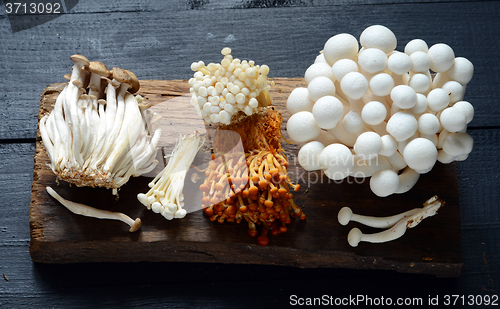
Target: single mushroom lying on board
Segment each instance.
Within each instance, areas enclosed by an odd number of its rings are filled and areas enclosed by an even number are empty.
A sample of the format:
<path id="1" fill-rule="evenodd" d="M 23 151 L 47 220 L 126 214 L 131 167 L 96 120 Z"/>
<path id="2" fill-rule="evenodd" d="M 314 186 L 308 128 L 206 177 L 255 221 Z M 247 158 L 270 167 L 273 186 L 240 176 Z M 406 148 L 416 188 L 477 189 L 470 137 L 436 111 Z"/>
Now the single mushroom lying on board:
<path id="1" fill-rule="evenodd" d="M 141 220 L 142 219 L 138 218 L 134 220 L 128 216 L 122 213 L 103 210 L 94 208 L 83 204 L 77 203 L 67 200 L 63 198 L 55 191 L 50 187 L 46 187 L 47 192 L 69 210 L 73 213 L 79 215 L 101 219 L 109 219 L 122 221 L 130 226 L 130 232 L 134 232 L 138 230 L 141 226 Z"/>
<path id="2" fill-rule="evenodd" d="M 423 204 L 424 208 L 416 208 L 394 216 L 386 217 L 373 217 L 354 214 L 349 207 L 343 207 L 338 214 L 338 220 L 341 225 L 346 225 L 351 221 L 359 222 L 367 226 L 378 228 L 389 228 L 382 232 L 371 234 L 364 234 L 357 228 L 353 228 L 348 235 L 348 242 L 352 247 L 356 247 L 362 241 L 374 243 L 379 243 L 391 241 L 403 236 L 407 229 L 412 228 L 419 224 L 423 219 L 435 215 L 440 207 L 444 205 L 444 201 L 440 200 L 437 196 L 433 196 Z"/>
<path id="3" fill-rule="evenodd" d="M 102 187 L 111 188 L 114 195 L 117 195 L 118 188 L 125 184 L 131 176 L 138 176 L 152 170 L 156 165 L 157 146 L 161 131 L 154 122 L 158 119 L 157 115 L 147 113 L 142 97 L 133 95 L 139 88 L 139 82 L 134 73 L 114 67 L 110 72 L 105 65 L 99 62 L 90 62 L 82 55 L 74 55 L 70 58 L 75 62 L 70 79 L 56 100 L 53 110 L 40 120 L 40 133 L 50 161 L 49 166 L 59 179 L 81 186 Z"/>

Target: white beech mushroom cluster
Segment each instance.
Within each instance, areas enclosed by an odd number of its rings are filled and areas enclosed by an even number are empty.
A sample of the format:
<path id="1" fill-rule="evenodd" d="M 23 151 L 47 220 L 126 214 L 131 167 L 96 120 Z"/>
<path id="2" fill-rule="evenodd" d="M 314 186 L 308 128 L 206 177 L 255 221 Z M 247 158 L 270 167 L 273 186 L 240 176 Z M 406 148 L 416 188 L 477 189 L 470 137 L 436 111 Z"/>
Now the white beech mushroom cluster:
<path id="1" fill-rule="evenodd" d="M 190 92 L 192 94 L 191 103 L 207 123 L 218 123 L 229 124 L 232 116 L 242 110 L 248 117 L 254 113 L 259 105 L 263 107 L 262 102 L 270 102 L 268 91 L 269 87 L 267 77 L 269 70 L 268 65 L 255 65 L 254 61 L 241 60 L 237 58 L 233 59 L 230 48 L 226 47 L 220 52 L 225 56 L 220 63 L 211 63 L 207 65 L 202 61 L 192 63 L 191 68 L 195 72 L 194 77 L 189 80 Z"/>
<path id="2" fill-rule="evenodd" d="M 196 133 L 195 134 L 181 137 L 173 150 L 167 165 L 149 184 L 150 190 L 146 193 L 141 193 L 137 196 L 139 201 L 150 210 L 156 213 L 160 213 L 165 218 L 169 220 L 176 218 L 180 219 L 186 217 L 187 211 L 183 209 L 184 203 L 184 198 L 183 191 L 186 174 L 199 150 L 204 144 L 205 138 Z"/>
<path id="3" fill-rule="evenodd" d="M 348 176 L 359 177 L 370 177 L 370 187 L 377 196 L 383 197 L 396 193 L 404 193 L 411 189 L 421 174 L 429 172 L 437 161 L 444 163 L 465 160 L 472 149 L 473 139 L 465 131 L 474 114 L 473 106 L 466 101 L 462 101 L 466 86 L 472 78 L 474 67 L 470 61 L 462 57 L 456 57 L 451 47 L 441 43 L 433 45 L 429 48 L 425 41 L 417 39 L 411 41 L 404 47 L 404 52 L 396 51 L 397 40 L 392 30 L 380 25 L 365 28 L 360 37 L 361 50 L 356 37 L 345 33 L 333 36 L 326 43 L 322 52 L 305 72 L 306 87 L 294 88 L 287 101 L 287 109 L 291 115 L 287 124 L 288 135 L 296 142 L 305 143 L 298 155 L 299 162 L 303 168 L 309 171 L 322 169 L 330 179 L 340 180 Z"/>
<path id="4" fill-rule="evenodd" d="M 113 194 L 133 176 L 138 176 L 152 170 L 156 165 L 157 145 L 162 131 L 153 124 L 160 117 L 154 114 L 150 115 L 145 110 L 150 106 L 142 102 L 142 97 L 133 95 L 140 87 L 137 77 L 132 72 L 115 67 L 110 72 L 105 65 L 96 61 L 90 62 L 83 56 L 74 54 L 71 58 L 74 64 L 69 80 L 57 98 L 53 110 L 40 120 L 40 133 L 51 162 L 49 166 L 59 179 L 81 186 L 104 187 L 113 189 Z"/>
<path id="5" fill-rule="evenodd" d="M 338 220 L 341 225 L 347 225 L 350 221 L 354 221 L 370 227 L 385 229 L 384 231 L 372 234 L 363 234 L 359 228 L 352 228 L 348 235 L 348 243 L 353 247 L 357 247 L 360 241 L 375 243 L 381 243 L 394 240 L 404 235 L 407 229 L 412 228 L 419 224 L 422 220 L 428 217 L 434 216 L 439 208 L 446 203 L 440 199 L 435 195 L 423 204 L 424 208 L 417 208 L 395 215 L 388 217 L 374 217 L 354 214 L 349 207 L 343 207 L 338 214 Z"/>

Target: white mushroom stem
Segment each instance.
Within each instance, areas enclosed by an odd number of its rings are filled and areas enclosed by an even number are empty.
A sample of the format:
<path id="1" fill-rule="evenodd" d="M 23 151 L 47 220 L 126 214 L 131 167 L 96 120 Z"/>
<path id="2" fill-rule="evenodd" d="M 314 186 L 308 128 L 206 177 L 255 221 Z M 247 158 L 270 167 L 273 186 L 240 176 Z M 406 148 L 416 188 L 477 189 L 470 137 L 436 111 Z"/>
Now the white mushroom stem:
<path id="1" fill-rule="evenodd" d="M 444 204 L 444 201 L 440 200 L 436 195 L 424 203 L 424 207 L 419 209 L 419 211 L 413 214 L 406 216 L 401 219 L 394 225 L 390 228 L 382 232 L 371 234 L 364 234 L 357 228 L 353 228 L 348 235 L 348 242 L 352 247 L 356 247 L 362 241 L 374 243 L 381 243 L 394 240 L 404 235 L 407 229 L 415 227 L 424 219 L 431 216 L 434 216 L 439 208 Z"/>
<path id="2" fill-rule="evenodd" d="M 151 189 L 146 193 L 140 193 L 137 197 L 140 202 L 149 209 L 156 213 L 159 213 L 168 220 L 176 218 L 184 218 L 188 212 L 183 208 L 184 202 L 184 197 L 183 193 L 184 183 L 187 172 L 193 161 L 198 151 L 204 143 L 205 138 L 196 133 L 190 136 L 185 136 L 180 139 L 173 150 L 168 163 L 166 167 L 153 179 L 149 185 Z"/>
<path id="3" fill-rule="evenodd" d="M 338 214 L 338 220 L 341 225 L 346 225 L 352 221 L 357 222 L 370 227 L 379 228 L 389 228 L 395 225 L 399 221 L 404 218 L 413 215 L 423 209 L 421 208 L 417 208 L 407 211 L 403 213 L 387 217 L 378 217 L 359 215 L 352 212 L 351 208 L 347 207 L 343 207 Z"/>
<path id="4" fill-rule="evenodd" d="M 130 232 L 135 232 L 140 228 L 142 219 L 138 218 L 134 220 L 128 216 L 122 213 L 103 210 L 94 208 L 83 204 L 77 203 L 67 200 L 63 198 L 56 192 L 50 187 L 46 187 L 47 192 L 69 210 L 73 213 L 79 215 L 101 219 L 109 219 L 122 221 L 130 226 Z"/>

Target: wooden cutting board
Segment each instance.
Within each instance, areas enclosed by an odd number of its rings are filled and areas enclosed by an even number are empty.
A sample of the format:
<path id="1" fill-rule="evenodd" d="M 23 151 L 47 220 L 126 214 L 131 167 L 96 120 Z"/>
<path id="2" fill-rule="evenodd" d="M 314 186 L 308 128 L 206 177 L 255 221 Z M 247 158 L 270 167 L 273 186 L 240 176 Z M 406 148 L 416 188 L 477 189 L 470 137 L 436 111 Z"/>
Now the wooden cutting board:
<path id="1" fill-rule="evenodd" d="M 192 211 L 184 219 L 169 221 L 145 208 L 136 198 L 136 194 L 147 192 L 151 175 L 131 179 L 119 192 L 120 199 L 116 201 L 110 190 L 75 187 L 63 182 L 57 183 L 54 175 L 46 165 L 49 161 L 38 133 L 34 163 L 34 178 L 32 188 L 30 211 L 30 230 L 31 234 L 30 253 L 33 261 L 47 263 L 169 261 L 282 265 L 307 268 L 328 267 L 363 269 L 385 269 L 408 273 L 420 273 L 448 277 L 459 276 L 462 265 L 460 215 L 458 185 L 455 164 L 437 164 L 431 172 L 421 176 L 416 186 L 408 193 L 381 198 L 375 196 L 369 189 L 369 181 L 349 178 L 339 183 L 330 180 L 320 172 L 306 172 L 297 163 L 296 156 L 301 145 L 282 142 L 290 163 L 289 173 L 292 180 L 303 187 L 294 197 L 295 202 L 303 208 L 308 219 L 292 221 L 286 233 L 271 237 L 267 247 L 257 246 L 256 239 L 248 236 L 246 223 L 213 223 L 203 214 L 195 196 L 187 197 L 186 207 Z M 360 243 L 358 247 L 352 249 L 347 242 L 347 235 L 352 227 L 359 227 L 365 234 L 379 231 L 354 223 L 342 227 L 337 220 L 337 213 L 344 206 L 350 206 L 355 213 L 379 216 L 388 216 L 418 207 L 434 194 L 447 202 L 437 215 L 427 219 L 395 241 L 381 244 Z M 185 80 L 160 81 L 156 80 L 142 80 L 140 94 L 154 105 L 153 109 L 161 112 L 163 116 L 162 154 L 169 154 L 179 133 L 191 133 L 196 129 L 204 131 L 205 127 L 189 103 L 188 85 Z M 98 208 L 124 212 L 133 218 L 142 217 L 143 224 L 139 232 L 129 233 L 128 226 L 118 221 L 102 220 L 74 215 L 47 194 L 45 186 L 51 186 L 64 198 Z M 282 130 L 286 136 L 286 121 L 290 115 L 285 108 L 287 96 L 294 88 L 305 85 L 303 79 L 275 78 L 271 93 L 275 107 L 281 111 L 284 119 Z M 42 94 L 39 118 L 51 110 L 62 84 L 55 84 L 47 87 Z M 207 151 L 200 153 L 202 159 L 209 156 Z"/>

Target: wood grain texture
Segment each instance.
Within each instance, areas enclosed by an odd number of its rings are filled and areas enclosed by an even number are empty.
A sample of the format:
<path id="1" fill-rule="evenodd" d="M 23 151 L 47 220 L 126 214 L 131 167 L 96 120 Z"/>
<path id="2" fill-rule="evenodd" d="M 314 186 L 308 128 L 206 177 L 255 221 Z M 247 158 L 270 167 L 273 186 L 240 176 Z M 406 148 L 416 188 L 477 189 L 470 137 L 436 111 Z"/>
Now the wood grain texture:
<path id="1" fill-rule="evenodd" d="M 277 7 L 267 7 L 264 1 L 226 1 L 218 7 L 215 1 L 121 1 L 80 1 L 72 11 L 48 23 L 12 34 L 7 17 L 0 15 L 0 66 L 4 83 L 0 84 L 3 111 L 0 115 L 0 139 L 35 138 L 39 94 L 48 84 L 63 81 L 62 76 L 71 70 L 70 54 L 79 53 L 91 59 L 132 70 L 142 79 L 168 80 L 190 78 L 189 66 L 194 60 L 219 61 L 221 47 L 232 46 L 234 55 L 269 64 L 271 77 L 301 77 L 330 36 L 344 31 L 358 37 L 364 28 L 372 24 L 382 24 L 392 29 L 398 38 L 398 50 L 403 50 L 406 43 L 415 38 L 423 38 L 430 45 L 443 42 L 454 48 L 456 55 L 470 59 L 475 64 L 475 76 L 467 88 L 466 98 L 477 108 L 472 127 L 500 126 L 500 110 L 496 101 L 499 96 L 499 74 L 489 74 L 496 65 L 496 50 L 500 50 L 500 39 L 496 32 L 500 25 L 500 1 L 470 2 L 421 2 L 403 1 L 398 6 L 392 3 L 372 4 L 376 1 L 360 1 L 353 5 L 348 1 L 335 1 L 335 5 L 327 5 L 320 1 L 304 1 L 304 5 L 290 5 L 299 1 L 275 1 Z M 256 8 L 238 8 L 238 4 L 254 3 Z M 191 8 L 191 4 L 204 4 Z"/>
<path id="2" fill-rule="evenodd" d="M 334 267 L 372 269 L 392 269 L 403 272 L 435 274 L 439 276 L 458 276 L 462 265 L 460 230 L 460 216 L 455 165 L 437 165 L 432 172 L 422 176 L 420 182 L 408 193 L 379 199 L 372 194 L 366 181 L 350 178 L 337 184 L 318 172 L 306 172 L 298 164 L 296 157 L 300 144 L 283 145 L 290 163 L 288 170 L 292 181 L 301 184 L 302 190 L 293 198 L 299 206 L 303 206 L 308 220 L 292 222 L 286 234 L 270 238 L 270 245 L 266 247 L 257 246 L 256 240 L 246 235 L 246 224 L 214 224 L 200 211 L 195 211 L 182 220 L 167 221 L 161 216 L 146 210 L 136 199 L 136 194 L 148 191 L 147 184 L 151 178 L 139 177 L 130 181 L 120 192 L 120 200 L 116 202 L 108 190 L 70 187 L 65 183 L 60 183 L 55 190 L 67 199 L 100 208 L 123 212 L 134 218 L 141 217 L 144 224 L 139 233 L 126 233 L 127 226 L 119 222 L 105 222 L 73 215 L 48 196 L 45 190 L 46 185 L 55 187 L 55 177 L 47 166 L 48 159 L 41 141 L 37 141 L 30 218 L 31 239 L 30 252 L 34 261 L 49 263 L 99 262 L 176 261 L 280 265 L 304 267 Z M 437 193 L 447 204 L 436 217 L 426 220 L 399 240 L 384 244 L 363 244 L 353 249 L 346 242 L 347 233 L 355 224 L 343 227 L 335 220 L 340 207 L 349 206 L 357 213 L 381 216 L 391 215 L 421 206 L 423 202 Z M 191 118 L 189 96 L 178 96 L 188 92 L 187 81 L 143 81 L 139 93 L 149 100 L 153 106 L 165 105 L 162 115 L 171 126 L 163 124 L 163 131 L 186 127 L 191 133 L 196 120 Z M 288 92 L 305 83 L 300 79 L 274 79 L 275 84 L 271 89 L 274 104 L 284 117 L 283 132 L 288 116 L 284 108 Z M 186 209 L 196 210 L 201 201 L 196 185 L 189 189 L 188 182 L 184 191 L 186 198 Z M 54 87 L 50 86 L 41 100 L 41 116 L 50 109 L 55 99 Z M 174 142 L 166 144 L 165 153 L 169 153 Z M 373 229 L 362 228 L 365 233 L 377 232 Z"/>

